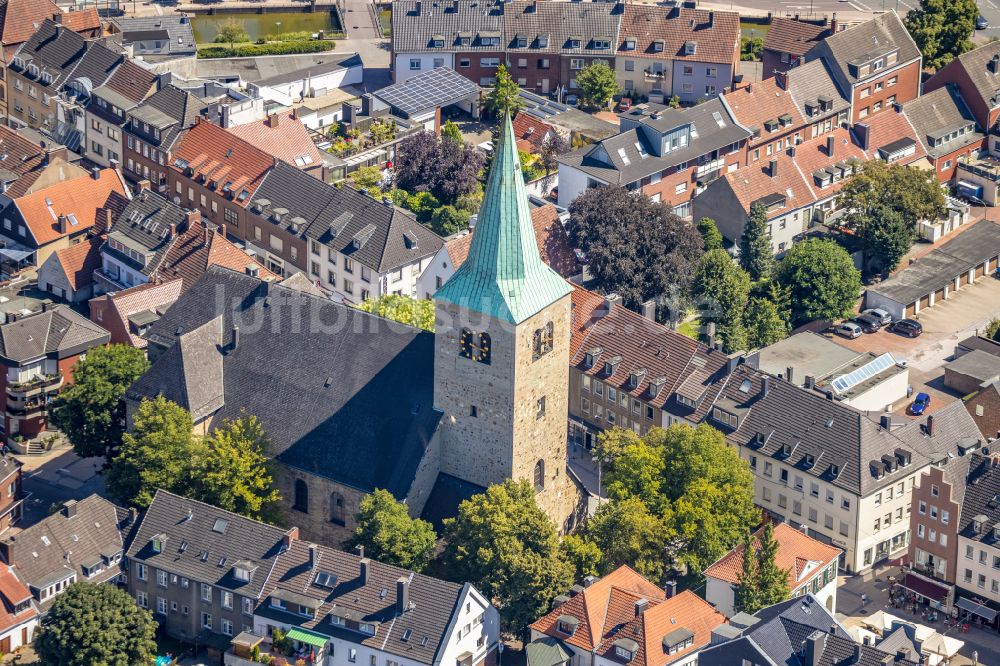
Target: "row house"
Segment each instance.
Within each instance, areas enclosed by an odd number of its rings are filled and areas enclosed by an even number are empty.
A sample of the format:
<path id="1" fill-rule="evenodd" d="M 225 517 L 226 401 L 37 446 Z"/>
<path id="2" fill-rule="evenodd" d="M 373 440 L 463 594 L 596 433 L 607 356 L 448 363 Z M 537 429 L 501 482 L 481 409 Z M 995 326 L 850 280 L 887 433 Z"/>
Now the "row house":
<path id="1" fill-rule="evenodd" d="M 62 181 L 86 175 L 87 171 L 75 163 L 69 162 L 69 152 L 65 146 L 46 142 L 38 142 L 18 131 L 5 125 L 0 125 L 0 215 L 9 206 L 12 200 Z"/>
<path id="2" fill-rule="evenodd" d="M 167 179 L 169 167 L 174 161 L 174 152 L 180 140 L 205 112 L 209 106 L 194 95 L 169 84 L 165 84 L 157 91 L 126 113 L 125 123 L 122 127 L 123 143 L 122 150 L 123 158 L 122 167 L 125 175 L 130 181 L 149 180 L 155 192 L 165 194 L 169 191 Z"/>
<path id="3" fill-rule="evenodd" d="M 917 137 L 923 145 L 927 158 L 941 182 L 951 182 L 957 177 L 959 161 L 978 154 L 985 145 L 985 135 L 979 128 L 973 115 L 956 86 L 947 84 L 902 105 L 902 111 L 916 131 Z"/>
<path id="4" fill-rule="evenodd" d="M 717 98 L 690 108 L 674 109 L 655 103 L 642 104 L 620 115 L 620 134 L 559 157 L 559 205 L 565 207 L 588 187 L 612 185 L 643 193 L 655 200 L 667 203 L 678 216 L 690 217 L 692 196 L 723 174 L 736 170 L 744 163 L 744 144 L 752 133 L 735 121 L 724 102 Z"/>
<path id="5" fill-rule="evenodd" d="M 96 7 L 85 8 L 78 11 L 64 11 L 51 0 L 8 0 L 4 5 L 4 11 L 0 19 L 0 116 L 5 117 L 9 116 L 8 101 L 7 77 L 6 69 L 16 51 L 35 34 L 41 24 L 48 19 L 57 22 L 86 39 L 94 39 L 100 37 L 103 31 L 100 18 Z"/>
<path id="6" fill-rule="evenodd" d="M 5 654 L 12 654 L 33 641 L 35 631 L 39 624 L 39 613 L 33 604 L 31 593 L 12 567 L 6 566 L 0 569 L 0 650 Z"/>
<path id="7" fill-rule="evenodd" d="M 818 21 L 801 20 L 797 17 L 789 17 L 773 16 L 768 27 L 761 52 L 762 76 L 764 80 L 804 64 L 806 54 L 819 42 L 837 32 L 843 27 L 838 23 L 836 13 L 830 18 L 824 18 Z"/>
<path id="8" fill-rule="evenodd" d="M 12 455 L 1 455 L 0 460 L 0 534 L 5 532 L 20 521 L 23 516 L 23 503 L 25 498 L 22 485 L 22 463 Z"/>
<path id="9" fill-rule="evenodd" d="M 625 95 L 639 95 L 655 101 L 665 101 L 675 96 L 683 103 L 693 103 L 699 100 L 712 98 L 730 89 L 737 76 L 740 58 L 740 27 L 738 13 L 697 9 L 677 4 L 671 7 L 645 4 L 626 4 L 622 13 L 615 64 L 616 74 L 623 87 Z"/>
<path id="10" fill-rule="evenodd" d="M 806 61 L 823 60 L 829 68 L 841 93 L 851 104 L 850 122 L 854 123 L 918 97 L 920 93 L 922 55 L 897 13 L 889 11 L 850 29 L 833 34 L 816 44 L 805 56 Z"/>
<path id="11" fill-rule="evenodd" d="M 716 641 L 715 631 L 727 623 L 725 617 L 707 602 L 688 590 L 676 594 L 676 582 L 660 588 L 624 564 L 601 579 L 589 576 L 555 599 L 553 609 L 530 625 L 530 642 L 524 647 L 528 666 L 543 666 L 554 662 L 582 666 L 609 666 L 627 664 L 658 666 L 687 666 L 698 663 L 698 653 Z"/>
<path id="12" fill-rule="evenodd" d="M 135 63 L 127 59 L 112 74 L 104 84 L 93 88 L 90 92 L 84 114 L 85 136 L 85 153 L 89 161 L 102 167 L 109 167 L 114 163 L 121 165 L 123 152 L 123 130 L 127 120 L 127 114 L 147 97 L 156 90 L 157 76 Z"/>
<path id="13" fill-rule="evenodd" d="M 1000 624 L 1000 517 L 1000 457 L 995 451 L 983 449 L 982 454 L 974 457 L 970 464 L 958 527 L 957 549 L 954 556 L 957 562 L 955 606 L 961 611 L 961 616 L 971 623 L 985 624 L 996 630 Z"/>

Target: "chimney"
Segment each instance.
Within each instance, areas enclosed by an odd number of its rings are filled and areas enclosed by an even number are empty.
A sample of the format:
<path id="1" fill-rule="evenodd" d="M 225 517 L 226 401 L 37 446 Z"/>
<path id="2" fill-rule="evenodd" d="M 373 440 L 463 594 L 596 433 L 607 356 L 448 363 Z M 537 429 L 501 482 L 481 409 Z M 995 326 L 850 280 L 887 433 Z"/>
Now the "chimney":
<path id="1" fill-rule="evenodd" d="M 677 585 L 676 581 L 668 581 L 664 586 L 664 592 L 667 599 L 673 598 L 676 594 L 676 589 Z"/>
<path id="2" fill-rule="evenodd" d="M 64 514 L 67 518 L 71 518 L 75 516 L 77 512 L 77 500 L 67 500 L 63 505 L 63 510 Z"/>
<path id="3" fill-rule="evenodd" d="M 828 136 L 826 142 L 826 152 L 828 156 L 832 158 L 835 152 L 835 136 Z"/>
<path id="4" fill-rule="evenodd" d="M 128 511 L 128 520 L 130 525 L 135 524 L 138 519 L 139 515 L 138 509 L 131 507 Z"/>
<path id="5" fill-rule="evenodd" d="M 787 90 L 788 85 L 787 78 L 787 73 L 783 72 L 775 71 L 774 76 L 776 84 L 783 90 Z"/>
<path id="6" fill-rule="evenodd" d="M 57 25 L 61 25 L 62 23 L 62 13 L 60 12 L 55 12 L 57 13 L 53 13 L 52 18 L 53 23 Z"/>
<path id="7" fill-rule="evenodd" d="M 370 562 L 369 558 L 361 557 L 359 561 L 359 580 L 361 585 L 367 585 L 369 577 Z"/>
<path id="8" fill-rule="evenodd" d="M 272 113 L 267 117 L 266 122 L 267 126 L 273 129 L 278 128 L 280 121 L 280 114 L 276 113 Z"/>
<path id="9" fill-rule="evenodd" d="M 120 164 L 119 160 L 115 159 L 111 159 L 110 158 L 109 163 L 110 168 L 116 171 L 120 171 Z"/>
<path id="10" fill-rule="evenodd" d="M 883 414 L 880 418 L 880 424 L 883 429 L 887 431 L 890 431 L 892 427 L 892 414 Z"/>
<path id="11" fill-rule="evenodd" d="M 714 11 L 709 11 L 708 20 L 708 28 L 712 28 L 714 24 Z"/>
<path id="12" fill-rule="evenodd" d="M 641 616 L 648 606 L 648 600 L 644 598 L 640 598 L 634 602 L 634 614 L 637 618 Z"/>
<path id="13" fill-rule="evenodd" d="M 815 387 L 815 378 L 807 374 L 804 379 L 804 385 L 806 389 L 811 390 Z"/>
<path id="14" fill-rule="evenodd" d="M 903 647 L 897 649 L 895 660 L 898 661 L 905 661 L 909 660 L 909 649 Z"/>
<path id="15" fill-rule="evenodd" d="M 105 232 L 110 231 L 113 223 L 113 216 L 112 212 L 110 208 L 106 208 L 105 213 L 106 217 L 105 222 L 106 225 L 104 230 Z"/>
<path id="16" fill-rule="evenodd" d="M 234 349 L 238 349 L 240 332 L 238 326 L 232 326 L 232 338 L 231 349 L 236 350 Z"/>
<path id="17" fill-rule="evenodd" d="M 292 121 L 297 119 L 297 110 L 294 106 L 289 113 L 289 117 Z"/>
<path id="18" fill-rule="evenodd" d="M 839 26 L 836 12 L 832 13 L 832 18 L 830 22 L 830 26 L 831 34 L 836 34 L 838 30 Z"/>
<path id="19" fill-rule="evenodd" d="M 821 662 L 826 642 L 826 633 L 817 630 L 807 637 L 802 646 L 802 660 L 803 666 L 818 666 Z"/>
<path id="20" fill-rule="evenodd" d="M 396 611 L 401 614 L 406 611 L 409 606 L 409 577 L 403 576 L 396 581 Z"/>
<path id="21" fill-rule="evenodd" d="M 789 383 L 794 383 L 794 367 L 786 367 L 786 381 Z"/>
<path id="22" fill-rule="evenodd" d="M 799 525 L 799 531 L 808 536 L 809 534 L 809 529 L 807 525 L 806 524 L 803 524 Z"/>
<path id="23" fill-rule="evenodd" d="M 292 542 L 299 538 L 299 527 L 292 527 L 288 532 L 283 535 L 282 540 L 282 544 L 285 549 L 290 548 Z"/>
<path id="24" fill-rule="evenodd" d="M 245 271 L 248 276 L 256 278 L 259 277 L 259 266 L 251 263 L 246 265 Z"/>
<path id="25" fill-rule="evenodd" d="M 656 309 L 656 303 L 655 299 L 651 299 L 641 304 L 641 312 L 642 316 L 652 321 L 655 321 Z"/>
<path id="26" fill-rule="evenodd" d="M 99 180 L 100 178 L 100 172 L 101 172 L 100 168 L 96 167 L 92 167 L 91 170 L 91 177 L 95 180 Z"/>
<path id="27" fill-rule="evenodd" d="M 769 161 L 769 174 L 771 178 L 775 178 L 777 175 L 778 166 L 778 162 L 776 158 Z"/>
<path id="28" fill-rule="evenodd" d="M 151 182 L 147 179 L 143 179 L 138 181 L 137 186 L 137 192 L 151 191 Z"/>
<path id="29" fill-rule="evenodd" d="M 60 234 L 67 234 L 68 230 L 67 216 L 61 213 L 58 217 L 58 226 Z"/>
<path id="30" fill-rule="evenodd" d="M 989 72 L 993 74 L 997 74 L 1000 70 L 1000 54 L 994 54 L 990 60 L 987 64 L 987 68 Z"/>
<path id="31" fill-rule="evenodd" d="M 770 388 L 770 377 L 765 375 L 762 379 L 762 390 L 761 392 L 762 396 L 767 396 L 769 392 Z"/>
<path id="32" fill-rule="evenodd" d="M 934 419 L 933 415 L 928 415 L 926 422 L 926 432 L 928 436 L 933 437 L 933 425 Z"/>
<path id="33" fill-rule="evenodd" d="M 834 635 L 836 635 L 838 626 L 836 623 L 831 623 L 829 626 L 829 634 Z"/>
<path id="34" fill-rule="evenodd" d="M 315 568 L 317 560 L 317 545 L 314 543 L 309 543 L 309 550 L 308 569 L 311 570 Z"/>
<path id="35" fill-rule="evenodd" d="M 621 304 L 621 299 L 620 295 L 614 293 L 606 295 L 605 300 L 607 312 L 611 312 L 611 311 L 616 304 Z"/>
<path id="36" fill-rule="evenodd" d="M 863 151 L 868 151 L 870 140 L 870 127 L 868 124 L 859 122 L 854 125 L 854 132 L 858 139 L 859 144 Z"/>

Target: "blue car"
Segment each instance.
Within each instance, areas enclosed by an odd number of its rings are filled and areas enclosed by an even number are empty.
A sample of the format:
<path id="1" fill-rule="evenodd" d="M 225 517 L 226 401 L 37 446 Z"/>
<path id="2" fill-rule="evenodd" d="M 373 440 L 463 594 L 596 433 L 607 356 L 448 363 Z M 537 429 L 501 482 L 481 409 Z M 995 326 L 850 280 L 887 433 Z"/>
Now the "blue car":
<path id="1" fill-rule="evenodd" d="M 922 415 L 930 403 L 931 399 L 929 395 L 921 392 L 917 394 L 916 398 L 910 407 L 910 413 L 914 415 Z"/>

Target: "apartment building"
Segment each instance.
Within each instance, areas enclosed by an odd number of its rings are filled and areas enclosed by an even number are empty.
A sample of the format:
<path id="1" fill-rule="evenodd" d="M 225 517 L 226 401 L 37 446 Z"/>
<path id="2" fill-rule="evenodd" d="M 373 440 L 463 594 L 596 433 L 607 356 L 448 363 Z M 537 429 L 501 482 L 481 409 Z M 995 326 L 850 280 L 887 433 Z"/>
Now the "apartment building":
<path id="1" fill-rule="evenodd" d="M 805 56 L 806 62 L 821 58 L 829 68 L 842 95 L 851 101 L 850 123 L 857 122 L 915 98 L 920 94 L 922 59 L 920 52 L 896 12 L 888 11 L 878 16 L 844 31 L 838 32 L 817 43 Z"/>
<path id="2" fill-rule="evenodd" d="M 8 100 L 8 121 L 12 126 L 19 127 L 27 126 L 36 129 L 43 126 L 51 130 L 55 130 L 57 119 L 56 101 L 63 86 L 69 83 L 74 70 L 88 49 L 86 38 L 61 24 L 61 13 L 51 18 L 45 19 L 31 37 L 15 51 L 7 66 Z"/>
<path id="3" fill-rule="evenodd" d="M 4 454 L 0 459 L 0 534 L 4 533 L 12 526 L 18 523 L 22 517 L 24 496 L 22 490 L 22 464 L 17 458 Z"/>
<path id="4" fill-rule="evenodd" d="M 87 171 L 78 165 L 68 161 L 70 156 L 65 146 L 47 143 L 43 145 L 5 125 L 0 125 L 0 215 L 4 214 L 13 199 L 20 197 L 61 181 L 87 175 Z"/>
<path id="5" fill-rule="evenodd" d="M 982 456 L 978 456 L 971 462 L 969 480 L 962 503 L 957 548 L 957 598 L 955 605 L 970 622 L 983 623 L 997 630 L 1000 613 L 1000 458 L 993 450 L 988 453 L 984 450 Z"/>
<path id="6" fill-rule="evenodd" d="M 776 16 L 772 17 L 765 37 L 761 55 L 762 65 L 762 75 L 765 80 L 779 73 L 788 71 L 803 64 L 805 55 L 816 43 L 837 32 L 840 27 L 835 12 L 830 20 L 825 17 L 819 21 L 798 20 L 799 18 Z"/>
<path id="7" fill-rule="evenodd" d="M 654 200 L 669 204 L 674 213 L 682 217 L 690 217 L 692 197 L 721 175 L 737 169 L 744 164 L 744 145 L 751 133 L 735 121 L 723 101 L 717 98 L 690 108 L 676 109 L 653 103 L 639 105 L 620 115 L 620 133 L 597 143 L 577 149 L 559 157 L 559 205 L 566 207 L 588 187 L 614 185 L 641 192 Z"/>
<path id="8" fill-rule="evenodd" d="M 702 99 L 710 99 L 731 89 L 740 62 L 740 34 L 739 15 L 734 12 L 705 10 L 687 7 L 678 3 L 672 6 L 641 4 L 626 4 L 622 10 L 615 66 L 616 74 L 623 87 L 624 95 L 641 95 L 655 101 L 667 101 L 675 95 L 682 103 L 692 103 Z"/>
<path id="9" fill-rule="evenodd" d="M 170 165 L 174 162 L 174 151 L 180 140 L 209 107 L 200 98 L 167 83 L 153 94 L 126 113 L 126 121 L 122 128 L 123 140 L 123 160 L 122 167 L 125 175 L 130 181 L 149 180 L 155 192 L 165 194 L 169 191 L 167 180 Z"/>
<path id="10" fill-rule="evenodd" d="M 130 60 L 125 60 L 112 74 L 104 84 L 91 89 L 85 111 L 85 147 L 87 159 L 102 167 L 109 167 L 114 162 L 121 166 L 123 151 L 123 131 L 127 118 L 127 114 L 155 90 L 157 76 Z"/>
<path id="11" fill-rule="evenodd" d="M 930 467 L 917 488 L 913 491 L 911 515 L 911 531 L 912 537 L 908 557 L 915 571 L 951 585 L 955 585 L 958 562 L 955 557 L 958 547 L 958 535 L 961 524 L 961 513 L 972 456 L 962 455 Z"/>
<path id="12" fill-rule="evenodd" d="M 959 162 L 970 155 L 975 155 L 986 146 L 986 135 L 980 130 L 972 113 L 966 104 L 957 86 L 949 83 L 902 105 L 902 111 L 913 126 L 927 154 L 927 158 L 941 182 L 950 182 L 956 178 Z"/>
<path id="13" fill-rule="evenodd" d="M 927 80 L 924 86 L 924 92 L 929 93 L 949 85 L 955 86 L 972 114 L 979 129 L 991 135 L 990 151 L 1000 154 L 1000 149 L 995 144 L 999 140 L 995 134 L 997 121 L 1000 116 L 1000 97 L 995 93 L 1000 87 L 1000 44 L 991 42 L 958 56 Z"/>
<path id="14" fill-rule="evenodd" d="M 0 628 L 0 651 L 9 654 L 31 643 L 38 625 L 39 614 L 32 602 L 32 595 L 11 566 L 5 566 L 0 571 Z"/>

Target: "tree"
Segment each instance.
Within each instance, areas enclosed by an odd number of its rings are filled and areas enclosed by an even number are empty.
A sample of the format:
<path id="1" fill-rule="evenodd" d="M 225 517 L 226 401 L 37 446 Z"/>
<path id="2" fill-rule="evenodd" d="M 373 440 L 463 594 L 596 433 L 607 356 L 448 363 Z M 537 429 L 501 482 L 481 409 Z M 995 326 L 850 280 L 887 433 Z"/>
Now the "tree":
<path id="1" fill-rule="evenodd" d="M 993 318 L 988 324 L 983 334 L 985 338 L 993 340 L 1000 341 L 1000 318 Z"/>
<path id="2" fill-rule="evenodd" d="M 395 170 L 396 183 L 400 188 L 415 193 L 431 193 L 440 203 L 453 204 L 461 197 L 475 192 L 479 185 L 479 174 L 483 167 L 484 159 L 482 153 L 465 143 L 448 140 L 441 141 L 431 132 L 418 132 L 403 139 L 399 145 Z M 431 216 L 428 211 L 426 220 Z"/>
<path id="3" fill-rule="evenodd" d="M 525 105 L 519 96 L 520 88 L 509 72 L 504 64 L 500 64 L 496 73 L 496 82 L 484 100 L 484 104 L 487 110 L 501 121 L 508 115 L 512 116 Z"/>
<path id="4" fill-rule="evenodd" d="M 349 545 L 364 547 L 366 555 L 385 563 L 420 572 L 424 570 L 432 557 L 437 537 L 430 523 L 410 516 L 405 504 L 399 502 L 388 490 L 376 489 L 374 493 L 367 495 L 362 499 L 356 519 L 357 527 Z"/>
<path id="5" fill-rule="evenodd" d="M 762 592 L 760 585 L 756 557 L 750 555 L 754 553 L 754 538 L 751 532 L 747 530 L 742 540 L 741 548 L 743 556 L 741 564 L 741 574 L 734 591 L 735 610 L 753 614 L 764 607 L 761 601 Z"/>
<path id="6" fill-rule="evenodd" d="M 450 120 L 447 120 L 441 129 L 441 136 L 442 140 L 448 140 L 461 145 L 464 141 L 460 130 L 456 123 Z"/>
<path id="7" fill-rule="evenodd" d="M 348 180 L 352 187 L 360 191 L 366 192 L 377 198 L 382 196 L 383 185 L 386 185 L 381 168 L 375 165 L 361 167 L 349 175 Z"/>
<path id="8" fill-rule="evenodd" d="M 588 522 L 587 529 L 588 538 L 594 542 L 602 554 L 601 571 L 606 574 L 626 563 L 643 575 L 658 582 L 666 578 L 668 562 L 667 541 L 672 535 L 665 521 L 653 513 L 640 497 L 629 497 L 625 499 L 603 503 Z"/>
<path id="9" fill-rule="evenodd" d="M 712 218 L 704 217 L 697 222 L 697 229 L 704 241 L 704 249 L 706 252 L 718 249 L 723 249 L 724 245 L 724 239 L 722 235 L 719 231 L 716 222 Z"/>
<path id="10" fill-rule="evenodd" d="M 469 224 L 470 216 L 450 205 L 445 205 L 436 209 L 432 214 L 428 225 L 432 231 L 439 235 L 444 237 L 452 235 L 468 228 Z"/>
<path id="11" fill-rule="evenodd" d="M 121 451 L 113 461 L 106 479 L 106 487 L 111 496 L 120 503 L 141 508 L 148 507 L 157 489 L 161 488 L 179 494 L 187 493 L 194 463 L 201 454 L 198 450 L 200 443 L 192 434 L 193 426 L 191 416 L 185 409 L 161 396 L 151 399 L 144 399 L 136 410 L 133 430 L 123 436 Z"/>
<path id="12" fill-rule="evenodd" d="M 233 49 L 235 43 L 249 41 L 249 36 L 244 22 L 238 19 L 230 18 L 223 22 L 220 26 L 216 37 L 214 41 L 225 43 L 229 43 L 230 49 Z"/>
<path id="13" fill-rule="evenodd" d="M 569 534 L 563 537 L 559 547 L 562 558 L 572 566 L 574 572 L 573 580 L 581 580 L 587 576 L 596 576 L 600 574 L 600 569 L 602 554 L 597 544 L 578 535 Z"/>
<path id="14" fill-rule="evenodd" d="M 871 221 L 866 224 L 862 236 L 866 258 L 871 261 L 871 270 L 887 275 L 898 266 L 912 246 L 915 239 L 914 228 L 905 221 L 901 213 L 894 209 L 887 208 L 876 211 Z"/>
<path id="15" fill-rule="evenodd" d="M 397 186 L 410 192 L 429 191 L 435 187 L 440 179 L 440 143 L 437 137 L 431 132 L 416 132 L 403 139 L 398 145 L 394 167 Z"/>
<path id="16" fill-rule="evenodd" d="M 90 350 L 73 368 L 73 382 L 62 391 L 52 406 L 51 415 L 53 421 L 72 443 L 76 453 L 82 457 L 103 456 L 110 462 L 120 444 L 125 428 L 125 408 L 122 399 L 128 387 L 149 368 L 144 351 L 128 345 L 111 345 Z"/>
<path id="17" fill-rule="evenodd" d="M 445 536 L 450 546 L 445 552 L 446 569 L 453 580 L 473 582 L 499 609 L 502 629 L 515 634 L 549 609 L 552 599 L 572 584 L 573 568 L 560 554 L 556 528 L 536 503 L 534 490 L 527 481 L 508 480 L 460 503 L 457 517 L 445 521 Z"/>
<path id="18" fill-rule="evenodd" d="M 860 272 L 856 269 L 848 253 L 833 240 L 812 238 L 796 244 L 788 251 L 778 266 L 777 278 L 780 284 L 789 290 L 793 324 L 797 325 L 818 319 L 835 320 L 849 315 L 859 295 L 861 284 Z"/>
<path id="19" fill-rule="evenodd" d="M 749 531 L 744 536 L 741 549 L 743 558 L 740 578 L 735 590 L 736 609 L 752 615 L 761 609 L 786 600 L 790 597 L 788 578 L 789 572 L 778 567 L 775 561 L 779 546 L 774 537 L 772 523 L 766 522 L 757 535 L 751 535 Z"/>
<path id="20" fill-rule="evenodd" d="M 266 456 L 271 441 L 257 417 L 244 413 L 238 418 L 225 421 L 205 438 L 204 445 L 196 450 L 203 455 L 193 462 L 196 470 L 189 496 L 229 511 L 267 522 L 276 523 L 278 519 L 278 503 L 281 497 L 274 485 L 269 462 Z"/>
<path id="21" fill-rule="evenodd" d="M 906 16 L 905 23 L 907 28 L 923 55 L 925 66 L 939 69 L 948 64 L 951 60 L 974 47 L 971 41 L 979 11 L 975 0 L 921 0 L 919 7 L 912 10 Z"/>
<path id="22" fill-rule="evenodd" d="M 774 256 L 768 227 L 766 209 L 762 203 L 756 202 L 751 205 L 750 212 L 740 240 L 740 263 L 750 276 L 753 281 L 769 280 L 774 267 Z"/>
<path id="23" fill-rule="evenodd" d="M 388 319 L 433 332 L 435 321 L 434 302 L 427 299 L 418 299 L 405 295 L 389 294 L 362 302 L 357 307 L 365 312 L 369 312 Z"/>
<path id="24" fill-rule="evenodd" d="M 625 499 L 631 497 L 638 497 L 648 504 L 653 511 L 658 511 L 663 508 L 657 500 L 661 495 L 660 487 L 666 463 L 660 449 L 650 446 L 646 441 L 637 437 L 636 441 L 626 445 L 615 458 L 614 465 L 609 468 L 605 477 L 606 495 L 612 499 Z"/>
<path id="25" fill-rule="evenodd" d="M 647 197 L 634 195 L 620 187 L 605 186 L 587 189 L 572 202 L 569 230 L 572 242 L 586 254 L 589 269 L 597 289 L 607 294 L 618 293 L 627 307 L 636 309 L 645 301 L 656 296 L 669 295 L 683 301 L 688 293 L 695 268 L 702 253 L 703 241 L 694 226 L 677 217 L 666 204 L 653 201 Z"/>
<path id="26" fill-rule="evenodd" d="M 580 95 L 585 104 L 596 107 L 606 107 L 610 100 L 621 90 L 614 71 L 604 60 L 594 61 L 577 75 L 577 83 L 580 91 Z"/>
<path id="27" fill-rule="evenodd" d="M 563 136 L 554 131 L 549 134 L 540 147 L 539 156 L 539 161 L 547 176 L 558 169 L 557 157 L 571 150 L 569 144 Z"/>
<path id="28" fill-rule="evenodd" d="M 746 271 L 738 266 L 724 249 L 717 249 L 705 253 L 701 258 L 694 280 L 694 292 L 701 301 L 702 320 L 717 322 L 727 352 L 732 352 L 746 347 L 746 335 L 743 324 L 743 319 L 750 291 L 750 278 Z"/>
<path id="29" fill-rule="evenodd" d="M 149 611 L 140 608 L 127 592 L 111 585 L 86 583 L 75 583 L 56 596 L 52 606 L 42 620 L 41 628 L 35 635 L 33 646 L 42 664 L 59 664 L 63 666 L 134 666 L 140 664 L 152 664 L 156 654 L 155 632 L 156 624 Z"/>
<path id="30" fill-rule="evenodd" d="M 749 301 L 744 314 L 744 326 L 747 336 L 747 344 L 749 349 L 758 349 L 775 343 L 788 336 L 788 324 L 779 307 L 776 303 L 766 298 L 754 297 Z"/>

